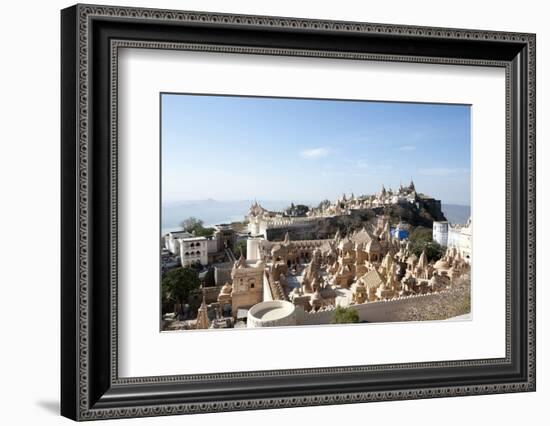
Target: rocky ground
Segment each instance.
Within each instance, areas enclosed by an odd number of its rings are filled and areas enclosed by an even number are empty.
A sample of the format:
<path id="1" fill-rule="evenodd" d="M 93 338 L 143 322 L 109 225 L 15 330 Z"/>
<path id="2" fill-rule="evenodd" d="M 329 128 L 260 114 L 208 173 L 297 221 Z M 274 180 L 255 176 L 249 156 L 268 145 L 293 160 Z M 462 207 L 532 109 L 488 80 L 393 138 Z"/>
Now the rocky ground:
<path id="1" fill-rule="evenodd" d="M 439 297 L 433 299 L 433 303 L 427 304 L 423 304 L 420 308 L 413 306 L 403 310 L 398 315 L 400 321 L 416 321 L 443 320 L 471 313 L 471 289 L 470 274 L 465 274 L 454 283 L 448 291 L 441 293 Z"/>

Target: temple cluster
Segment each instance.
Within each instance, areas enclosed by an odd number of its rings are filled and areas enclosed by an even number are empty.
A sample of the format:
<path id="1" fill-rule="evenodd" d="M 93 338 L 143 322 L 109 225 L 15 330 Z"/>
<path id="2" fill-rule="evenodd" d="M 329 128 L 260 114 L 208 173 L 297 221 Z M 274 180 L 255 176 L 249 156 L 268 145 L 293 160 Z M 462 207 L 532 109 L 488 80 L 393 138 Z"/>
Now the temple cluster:
<path id="1" fill-rule="evenodd" d="M 380 192 L 374 194 L 357 196 L 352 193 L 348 195 L 344 194 L 333 202 L 326 200 L 320 203 L 317 207 L 311 208 L 299 215 L 295 214 L 300 210 L 295 206 L 282 212 L 271 211 L 261 206 L 258 202 L 254 202 L 250 208 L 246 218 L 248 225 L 248 232 L 252 235 L 266 235 L 269 230 L 277 228 L 291 228 L 304 227 L 315 224 L 332 217 L 345 216 L 362 211 L 378 211 L 391 206 L 413 206 L 417 208 L 425 208 L 429 211 L 439 212 L 441 208 L 440 201 L 417 192 L 413 180 L 406 186 L 402 185 L 395 191 L 382 185 Z"/>
<path id="2" fill-rule="evenodd" d="M 345 193 L 333 203 L 326 203 L 309 212 L 309 216 L 322 215 L 333 215 L 348 214 L 352 210 L 373 208 L 390 205 L 410 203 L 413 204 L 418 200 L 419 196 L 415 188 L 414 182 L 412 180 L 408 186 L 400 185 L 398 190 L 394 191 L 390 188 L 386 189 L 383 184 L 379 193 L 370 195 L 364 195 L 356 197 L 353 193 L 348 197 Z"/>
<path id="3" fill-rule="evenodd" d="M 254 243 L 249 246 L 248 259 L 240 258 L 232 268 L 233 286 L 226 284 L 218 299 L 219 304 L 231 303 L 233 311 L 253 306 L 266 300 L 280 300 L 289 302 L 305 313 L 333 308 L 337 305 L 350 306 L 411 296 L 437 293 L 451 287 L 454 281 L 469 271 L 469 264 L 455 247 L 449 247 L 442 258 L 434 262 L 429 262 L 425 251 L 418 256 L 411 251 L 409 242 L 391 236 L 388 218 L 380 218 L 378 226 L 374 229 L 363 228 L 342 237 L 339 232 L 331 239 L 302 241 L 291 241 L 288 231 L 283 241 L 271 242 L 264 239 L 249 239 Z M 264 292 L 258 291 L 258 286 L 263 286 Z"/>
<path id="4" fill-rule="evenodd" d="M 308 227 L 313 220 L 323 221 L 335 215 L 349 215 L 352 210 L 368 210 L 378 213 L 381 205 L 421 202 L 413 183 L 396 191 L 382 189 L 378 195 L 357 197 L 344 195 L 333 203 L 325 203 L 306 212 L 303 206 L 291 206 L 290 212 L 302 210 L 306 215 L 287 215 L 267 210 L 255 201 L 251 206 L 247 216 L 246 254 L 227 262 L 214 265 L 216 285 L 210 288 L 202 288 L 200 295 L 201 303 L 195 320 L 190 319 L 191 328 L 257 327 L 328 323 L 332 321 L 332 312 L 339 306 L 356 310 L 360 321 L 372 322 L 399 320 L 395 312 L 413 304 L 430 303 L 430 299 L 452 289 L 457 280 L 470 280 L 470 239 L 446 237 L 444 255 L 429 256 L 425 249 L 420 250 L 412 245 L 409 235 L 410 225 L 382 213 L 365 222 L 359 229 L 348 228 L 347 233 L 338 229 L 327 238 L 300 239 L 296 228 Z M 188 245 L 198 243 L 192 237 L 178 236 L 179 252 L 185 255 Z M 445 222 L 434 222 L 433 237 L 435 243 L 439 243 Z M 267 228 L 285 230 L 283 238 L 271 238 Z M 472 236 L 463 229 L 472 229 L 470 220 L 466 227 L 460 228 L 462 234 Z M 219 250 L 230 246 L 220 241 L 216 244 Z M 166 246 L 170 246 L 172 235 L 167 235 Z M 440 201 L 423 196 L 424 200 Z"/>

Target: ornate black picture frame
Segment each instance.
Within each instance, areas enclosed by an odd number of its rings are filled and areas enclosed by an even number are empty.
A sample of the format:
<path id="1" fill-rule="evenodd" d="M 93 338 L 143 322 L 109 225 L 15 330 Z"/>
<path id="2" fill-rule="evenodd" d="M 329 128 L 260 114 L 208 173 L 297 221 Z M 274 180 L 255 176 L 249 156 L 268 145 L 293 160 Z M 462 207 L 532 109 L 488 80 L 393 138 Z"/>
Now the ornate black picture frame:
<path id="1" fill-rule="evenodd" d="M 84 420 L 255 409 L 529 391 L 535 391 L 535 34 L 300 19 L 84 5 L 76 5 L 61 12 L 62 85 L 61 156 L 62 223 L 61 342 L 61 414 L 75 420 Z M 506 70 L 507 147 L 506 182 L 506 354 L 505 358 L 404 364 L 352 366 L 178 376 L 119 378 L 117 363 L 117 127 L 117 49 L 124 46 L 154 49 L 174 49 L 314 57 L 502 67 Z"/>

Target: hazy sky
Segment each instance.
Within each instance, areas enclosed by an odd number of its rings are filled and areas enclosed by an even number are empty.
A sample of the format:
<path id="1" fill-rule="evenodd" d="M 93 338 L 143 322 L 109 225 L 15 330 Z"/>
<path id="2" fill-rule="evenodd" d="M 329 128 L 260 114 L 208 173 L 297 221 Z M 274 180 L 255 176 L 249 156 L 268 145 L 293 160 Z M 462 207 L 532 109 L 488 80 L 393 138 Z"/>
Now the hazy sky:
<path id="1" fill-rule="evenodd" d="M 470 106 L 460 105 L 425 104 L 216 96 L 162 94 L 162 180 L 163 202 L 206 199 L 227 200 L 286 200 L 302 202 L 316 202 L 326 198 L 333 200 L 344 192 L 358 195 L 378 192 L 382 184 L 393 189 L 413 178 L 418 191 L 434 196 L 445 203 L 470 204 Z"/>

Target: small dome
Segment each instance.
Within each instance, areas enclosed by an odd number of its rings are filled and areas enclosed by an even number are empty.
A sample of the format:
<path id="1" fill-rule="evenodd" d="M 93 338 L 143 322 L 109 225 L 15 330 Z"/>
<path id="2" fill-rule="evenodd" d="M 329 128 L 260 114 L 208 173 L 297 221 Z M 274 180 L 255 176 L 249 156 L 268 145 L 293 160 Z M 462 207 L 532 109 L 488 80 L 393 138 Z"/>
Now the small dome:
<path id="1" fill-rule="evenodd" d="M 450 267 L 449 263 L 442 258 L 435 263 L 434 268 L 437 269 L 449 269 Z"/>

